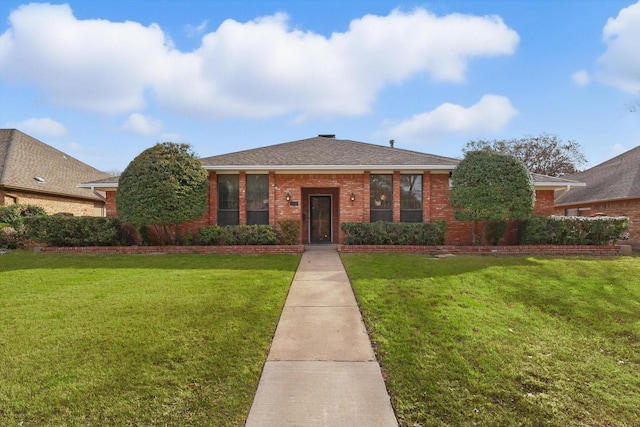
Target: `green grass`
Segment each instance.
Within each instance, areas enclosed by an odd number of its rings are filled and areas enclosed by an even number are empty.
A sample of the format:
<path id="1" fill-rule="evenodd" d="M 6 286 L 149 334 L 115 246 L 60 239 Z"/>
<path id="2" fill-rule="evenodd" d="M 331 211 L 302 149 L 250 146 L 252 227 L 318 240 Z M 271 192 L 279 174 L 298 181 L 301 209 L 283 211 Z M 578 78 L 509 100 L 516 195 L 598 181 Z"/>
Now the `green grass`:
<path id="1" fill-rule="evenodd" d="M 442 259 L 408 255 L 347 255 L 343 258 L 377 351 L 401 426 L 640 426 L 640 258 L 584 259 L 577 258 L 461 257 Z"/>
<path id="2" fill-rule="evenodd" d="M 247 416 L 278 319 L 299 259 L 295 256 L 147 255 L 143 256 L 38 254 L 23 252 L 12 252 L 0 258 L 0 425 L 50 426 L 147 425 L 242 426 Z"/>

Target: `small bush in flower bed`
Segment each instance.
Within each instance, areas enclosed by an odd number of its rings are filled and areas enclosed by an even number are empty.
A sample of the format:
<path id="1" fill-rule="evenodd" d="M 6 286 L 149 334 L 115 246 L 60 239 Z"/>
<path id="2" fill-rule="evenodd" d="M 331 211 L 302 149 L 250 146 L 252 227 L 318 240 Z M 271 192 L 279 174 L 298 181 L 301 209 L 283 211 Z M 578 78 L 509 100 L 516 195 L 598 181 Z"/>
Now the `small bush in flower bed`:
<path id="1" fill-rule="evenodd" d="M 202 245 L 274 245 L 278 243 L 278 236 L 275 230 L 271 226 L 265 225 L 241 225 L 237 226 L 210 226 L 200 227 L 198 231 L 198 243 Z"/>
<path id="2" fill-rule="evenodd" d="M 118 246 L 124 243 L 122 224 L 118 218 L 110 217 L 76 217 L 54 216 L 31 216 L 23 219 L 27 235 L 33 240 L 53 246 L 67 247 L 74 246 Z"/>
<path id="3" fill-rule="evenodd" d="M 345 234 L 344 244 L 349 245 L 418 245 L 425 246 L 442 245 L 444 241 L 445 222 L 440 220 L 433 223 L 393 223 L 380 221 L 372 223 L 355 222 L 349 223 L 342 223 L 341 227 Z"/>
<path id="4" fill-rule="evenodd" d="M 629 219 L 625 217 L 575 217 L 553 216 L 535 216 L 522 223 L 520 234 L 520 243 L 524 245 L 548 244 L 559 245 L 603 245 L 612 244 L 619 240 L 628 240 L 628 232 Z"/>
<path id="5" fill-rule="evenodd" d="M 278 221 L 278 225 L 280 229 L 280 235 L 282 240 L 285 245 L 293 245 L 297 244 L 299 240 L 300 230 L 300 221 L 296 219 L 286 219 Z"/>

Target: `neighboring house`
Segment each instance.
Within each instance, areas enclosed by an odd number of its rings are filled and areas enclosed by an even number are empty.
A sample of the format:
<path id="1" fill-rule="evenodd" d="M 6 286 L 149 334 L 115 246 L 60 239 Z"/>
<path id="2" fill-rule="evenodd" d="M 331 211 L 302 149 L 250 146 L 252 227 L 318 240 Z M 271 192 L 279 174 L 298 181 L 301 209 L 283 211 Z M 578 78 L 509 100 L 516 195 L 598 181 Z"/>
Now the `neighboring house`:
<path id="1" fill-rule="evenodd" d="M 0 129 L 0 205 L 29 204 L 43 207 L 49 214 L 68 213 L 79 216 L 104 216 L 105 196 L 86 188 L 77 188 L 80 182 L 105 178 L 109 175 L 79 161 L 70 156 L 15 129 Z"/>
<path id="2" fill-rule="evenodd" d="M 344 222 L 369 222 L 381 220 L 396 222 L 433 222 L 440 219 L 447 221 L 446 244 L 467 244 L 471 242 L 471 227 L 469 223 L 455 221 L 449 199 L 450 176 L 460 160 L 396 148 L 389 147 L 353 141 L 336 139 L 334 135 L 321 135 L 317 137 L 200 159 L 209 173 L 210 192 L 208 209 L 202 220 L 191 223 L 192 227 L 208 225 L 261 224 L 276 225 L 282 219 L 300 220 L 302 243 L 341 243 L 345 237 L 339 225 Z M 534 175 L 537 197 L 535 211 L 540 214 L 553 214 L 554 191 L 578 184 L 564 179 Z M 83 187 L 99 189 L 107 193 L 107 215 L 116 215 L 115 207 L 116 177 L 105 180 L 83 183 Z"/>
<path id="3" fill-rule="evenodd" d="M 630 218 L 629 235 L 629 243 L 640 246 L 640 146 L 582 172 L 565 176 L 567 179 L 576 180 L 586 183 L 586 187 L 572 190 L 566 193 L 559 192 L 555 203 L 556 214 L 572 216 L 626 216 Z"/>

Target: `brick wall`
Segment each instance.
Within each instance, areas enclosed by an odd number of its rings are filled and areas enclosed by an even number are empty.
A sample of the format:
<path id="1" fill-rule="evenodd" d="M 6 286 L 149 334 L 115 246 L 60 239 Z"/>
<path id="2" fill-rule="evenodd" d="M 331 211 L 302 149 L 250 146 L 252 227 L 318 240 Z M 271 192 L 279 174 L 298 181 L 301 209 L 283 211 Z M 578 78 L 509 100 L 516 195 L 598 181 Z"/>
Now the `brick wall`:
<path id="1" fill-rule="evenodd" d="M 615 256 L 621 254 L 621 246 L 499 246 L 396 246 L 338 245 L 337 250 L 342 253 L 407 253 L 429 255 L 453 254 L 460 255 L 559 255 Z M 232 254 L 251 255 L 274 254 L 303 254 L 305 245 L 275 245 L 273 246 L 132 246 L 110 247 L 41 247 L 34 249 L 38 252 L 61 253 L 124 254 Z"/>
<path id="2" fill-rule="evenodd" d="M 555 246 L 551 245 L 529 246 L 420 246 L 352 245 L 338 245 L 338 251 L 342 253 L 406 253 L 430 255 L 448 254 L 463 255 L 556 255 L 560 256 L 569 255 L 608 256 L 621 255 L 622 247 L 618 245 L 598 246 L 581 246 L 577 245 L 569 246 Z"/>
<path id="3" fill-rule="evenodd" d="M 339 225 L 344 222 L 368 222 L 370 218 L 370 174 L 367 170 L 362 174 L 277 174 L 272 171 L 269 175 L 269 221 L 271 226 L 276 226 L 278 221 L 284 219 L 295 219 L 301 221 L 301 232 L 300 243 L 309 243 L 309 229 L 308 225 L 309 199 L 310 195 L 327 195 L 332 197 L 333 208 L 332 217 L 332 241 L 338 243 L 344 241 L 344 235 Z M 423 217 L 425 222 L 433 222 L 443 218 L 447 223 L 445 238 L 446 244 L 465 245 L 472 243 L 472 229 L 473 223 L 456 221 L 453 216 L 453 210 L 450 204 L 449 173 L 423 172 Z M 217 224 L 217 178 L 216 172 L 210 172 L 209 181 L 209 204 L 205 216 L 200 220 L 191 222 L 182 226 L 182 231 L 195 231 L 201 226 Z M 553 214 L 553 190 L 537 191 L 536 214 Z M 396 171 L 394 175 L 394 193 L 393 216 L 395 222 L 400 220 L 400 173 Z M 245 201 L 245 189 L 246 175 L 243 171 L 239 176 L 240 188 L 240 224 L 246 224 Z M 518 238 L 516 225 L 510 225 L 504 243 L 516 245 Z M 107 195 L 107 215 L 115 214 L 115 192 Z M 286 200 L 287 192 L 290 196 L 290 201 Z M 351 193 L 356 198 L 352 202 Z M 482 225 L 478 226 L 478 234 Z"/>
<path id="4" fill-rule="evenodd" d="M 590 216 L 600 212 L 608 216 L 626 216 L 630 218 L 629 231 L 629 238 L 628 243 L 636 246 L 640 245 L 640 198 L 638 199 L 631 199 L 594 203 L 579 204 L 568 206 L 560 206 L 555 208 L 556 215 L 565 215 L 565 210 L 571 208 L 590 208 Z"/>
<path id="5" fill-rule="evenodd" d="M 8 205 L 16 203 L 24 205 L 34 205 L 42 207 L 49 215 L 61 212 L 71 213 L 75 216 L 103 216 L 105 209 L 105 202 L 86 200 L 66 197 L 19 191 L 11 191 L 4 193 L 0 193 L 0 204 L 4 205 Z"/>
<path id="6" fill-rule="evenodd" d="M 34 249 L 38 252 L 59 253 L 81 253 L 104 254 L 213 254 L 233 254 L 252 255 L 275 254 L 300 254 L 304 252 L 304 245 L 266 245 L 264 246 L 134 246 L 102 247 L 98 246 L 90 247 L 41 247 Z"/>

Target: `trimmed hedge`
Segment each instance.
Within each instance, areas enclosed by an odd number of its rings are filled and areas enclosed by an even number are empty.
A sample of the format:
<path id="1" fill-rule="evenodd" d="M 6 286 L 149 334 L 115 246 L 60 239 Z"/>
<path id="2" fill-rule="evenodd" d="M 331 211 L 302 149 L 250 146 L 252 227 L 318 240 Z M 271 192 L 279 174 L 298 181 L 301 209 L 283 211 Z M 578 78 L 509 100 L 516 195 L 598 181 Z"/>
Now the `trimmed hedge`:
<path id="1" fill-rule="evenodd" d="M 277 222 L 280 229 L 280 232 L 282 240 L 285 245 L 294 245 L 298 244 L 299 240 L 300 230 L 300 221 L 296 219 L 285 219 Z"/>
<path id="2" fill-rule="evenodd" d="M 525 245 L 603 245 L 612 244 L 619 240 L 628 240 L 628 232 L 629 219 L 625 217 L 576 217 L 554 216 L 535 216 L 522 222 L 520 233 L 520 244 Z"/>
<path id="3" fill-rule="evenodd" d="M 200 245 L 274 245 L 278 243 L 278 236 L 275 230 L 271 226 L 265 225 L 242 225 L 238 226 L 210 226 L 200 227 L 198 231 L 199 236 L 197 240 Z"/>
<path id="4" fill-rule="evenodd" d="M 371 223 L 355 222 L 341 224 L 341 228 L 345 233 L 344 245 L 414 245 L 431 246 L 444 244 L 445 234 L 445 222 L 440 220 L 433 223 L 395 223 L 380 221 Z"/>
<path id="5" fill-rule="evenodd" d="M 53 216 L 24 217 L 23 221 L 26 228 L 26 233 L 31 239 L 53 246 L 116 246 L 124 244 L 122 226 L 119 218 L 107 217 L 75 217 Z"/>

